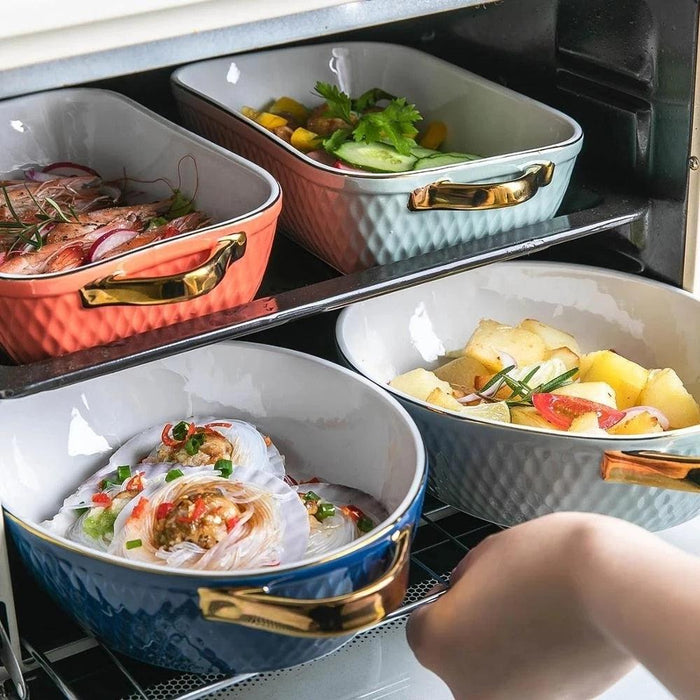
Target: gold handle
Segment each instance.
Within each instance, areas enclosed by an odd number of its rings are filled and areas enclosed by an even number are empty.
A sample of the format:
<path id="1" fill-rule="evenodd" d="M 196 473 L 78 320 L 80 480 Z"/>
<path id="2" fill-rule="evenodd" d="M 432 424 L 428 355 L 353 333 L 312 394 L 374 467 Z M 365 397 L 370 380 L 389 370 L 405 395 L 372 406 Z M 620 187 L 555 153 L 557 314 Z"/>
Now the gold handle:
<path id="1" fill-rule="evenodd" d="M 322 599 L 297 599 L 270 595 L 264 587 L 233 589 L 198 588 L 200 606 L 203 616 L 209 620 L 224 621 L 290 636 L 315 638 L 339 636 L 353 633 L 369 627 L 381 621 L 386 615 L 399 607 L 404 597 L 408 581 L 410 542 L 411 527 L 406 527 L 393 536 L 396 546 L 394 557 L 388 569 L 379 579 L 359 590 L 346 594 Z"/>
<path id="2" fill-rule="evenodd" d="M 553 162 L 544 162 L 530 166 L 516 179 L 502 183 L 470 184 L 455 183 L 448 181 L 439 181 L 414 190 L 409 197 L 408 208 L 413 211 L 424 210 L 486 210 L 514 206 L 530 199 L 536 194 L 539 188 L 548 185 L 552 179 L 555 167 Z"/>
<path id="3" fill-rule="evenodd" d="M 99 307 L 111 305 L 127 305 L 142 306 L 164 304 L 190 300 L 208 293 L 221 282 L 229 266 L 244 255 L 246 244 L 246 236 L 244 232 L 239 232 L 220 239 L 211 257 L 196 269 L 170 276 L 132 279 L 112 275 L 96 281 L 80 289 L 83 307 Z"/>
<path id="4" fill-rule="evenodd" d="M 675 455 L 652 451 L 638 451 L 632 452 L 606 451 L 601 464 L 601 473 L 603 480 L 616 483 L 636 484 L 645 486 L 700 493 L 700 456 Z"/>

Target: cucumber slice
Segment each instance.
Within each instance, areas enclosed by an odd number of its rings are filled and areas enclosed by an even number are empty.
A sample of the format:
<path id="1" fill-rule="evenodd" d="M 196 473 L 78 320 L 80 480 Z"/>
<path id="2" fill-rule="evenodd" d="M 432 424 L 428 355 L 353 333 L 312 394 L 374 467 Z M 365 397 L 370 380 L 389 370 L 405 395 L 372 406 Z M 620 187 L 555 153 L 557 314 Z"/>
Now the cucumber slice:
<path id="1" fill-rule="evenodd" d="M 415 164 L 413 169 L 418 170 L 430 168 L 442 167 L 458 163 L 466 162 L 477 159 L 480 157 L 469 154 L 451 152 L 449 153 L 437 153 L 436 155 L 420 158 Z"/>
<path id="2" fill-rule="evenodd" d="M 411 154 L 415 156 L 420 159 L 439 155 L 443 154 L 435 150 L 416 145 L 415 147 L 411 148 Z"/>
<path id="3" fill-rule="evenodd" d="M 363 142 L 345 141 L 334 152 L 335 156 L 351 165 L 375 172 L 389 172 L 394 173 L 408 171 L 412 169 L 418 158 L 413 155 L 402 155 L 392 147 L 378 143 L 368 144 Z"/>

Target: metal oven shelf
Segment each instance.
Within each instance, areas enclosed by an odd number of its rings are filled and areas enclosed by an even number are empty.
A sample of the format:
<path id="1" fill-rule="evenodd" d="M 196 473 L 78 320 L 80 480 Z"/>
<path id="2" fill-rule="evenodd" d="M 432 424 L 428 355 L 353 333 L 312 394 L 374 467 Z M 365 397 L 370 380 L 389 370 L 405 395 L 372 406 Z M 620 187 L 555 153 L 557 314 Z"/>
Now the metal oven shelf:
<path id="1" fill-rule="evenodd" d="M 278 236 L 261 291 L 256 299 L 233 309 L 143 334 L 106 346 L 20 366 L 0 365 L 0 400 L 48 390 L 225 339 L 239 337 L 323 312 L 335 310 L 354 302 L 494 262 L 542 251 L 552 246 L 601 232 L 622 228 L 628 231 L 644 226 L 649 203 L 643 198 L 616 193 L 604 193 L 595 205 L 568 213 L 565 205 L 560 214 L 549 221 L 416 257 L 408 260 L 342 276 L 282 236 Z"/>

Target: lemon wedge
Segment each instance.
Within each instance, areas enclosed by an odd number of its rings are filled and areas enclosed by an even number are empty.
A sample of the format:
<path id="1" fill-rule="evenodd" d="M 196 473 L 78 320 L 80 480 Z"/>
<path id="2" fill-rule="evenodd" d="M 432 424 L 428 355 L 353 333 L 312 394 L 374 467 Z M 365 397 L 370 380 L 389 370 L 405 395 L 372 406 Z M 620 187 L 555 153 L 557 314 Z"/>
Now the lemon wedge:
<path id="1" fill-rule="evenodd" d="M 472 418 L 493 420 L 498 422 L 511 423 L 509 407 L 504 400 L 499 402 L 481 404 L 474 406 L 465 406 L 459 411 L 460 415 Z"/>

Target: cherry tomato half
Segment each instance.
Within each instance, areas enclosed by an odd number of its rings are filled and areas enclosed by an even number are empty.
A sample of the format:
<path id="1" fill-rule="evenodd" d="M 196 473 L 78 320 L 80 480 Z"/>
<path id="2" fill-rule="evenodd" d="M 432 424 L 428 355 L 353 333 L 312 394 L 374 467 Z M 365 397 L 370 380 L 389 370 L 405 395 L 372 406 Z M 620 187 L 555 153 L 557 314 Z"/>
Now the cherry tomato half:
<path id="1" fill-rule="evenodd" d="M 549 422 L 558 427 L 568 429 L 576 417 L 592 412 L 596 413 L 599 427 L 603 429 L 610 428 L 624 418 L 626 414 L 624 412 L 600 403 L 577 397 L 545 393 L 532 395 L 533 405 L 542 416 Z"/>

